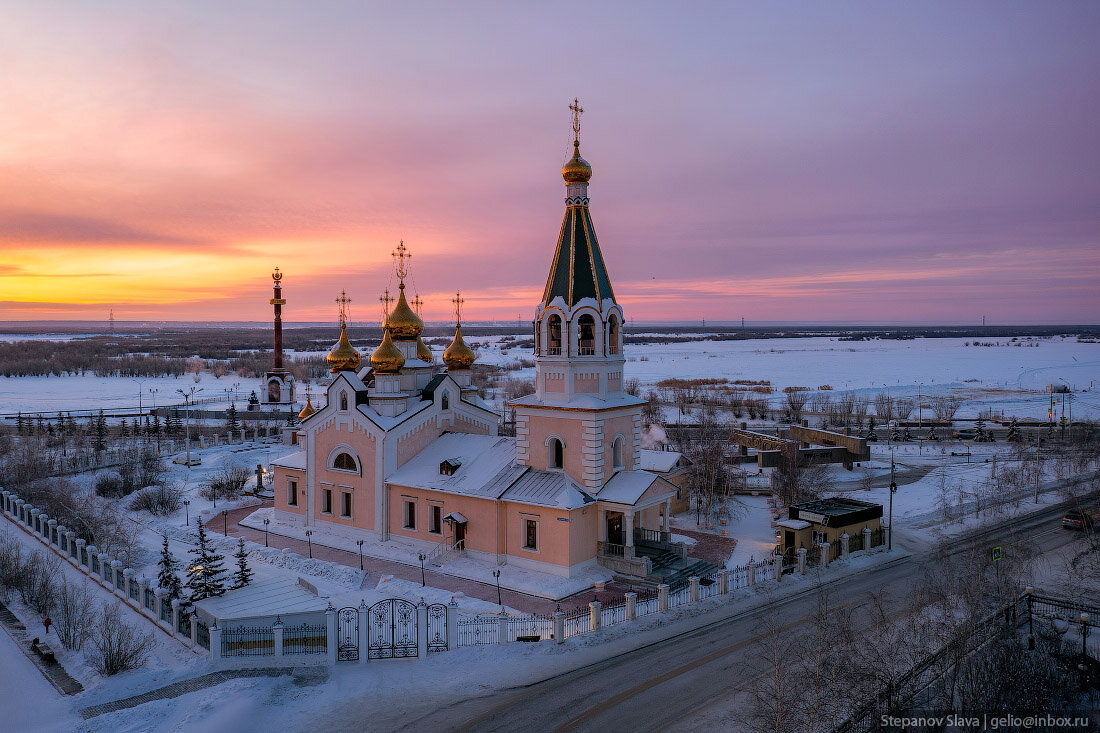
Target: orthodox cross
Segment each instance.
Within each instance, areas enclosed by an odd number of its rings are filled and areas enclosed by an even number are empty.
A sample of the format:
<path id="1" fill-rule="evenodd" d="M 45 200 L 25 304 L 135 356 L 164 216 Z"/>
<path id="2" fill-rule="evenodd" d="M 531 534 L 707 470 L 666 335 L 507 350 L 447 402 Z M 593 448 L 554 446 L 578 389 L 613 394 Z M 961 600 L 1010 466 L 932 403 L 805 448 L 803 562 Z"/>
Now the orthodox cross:
<path id="1" fill-rule="evenodd" d="M 403 289 L 408 269 L 408 260 L 412 257 L 402 239 L 391 255 L 395 258 L 395 271 L 399 279 L 399 287 Z"/>
<path id="2" fill-rule="evenodd" d="M 413 299 L 412 304 L 414 308 L 417 315 L 420 316 L 422 315 L 422 307 L 423 301 L 420 299 L 418 294 L 416 294 Z"/>
<path id="3" fill-rule="evenodd" d="M 465 301 L 461 297 L 460 292 L 456 292 L 456 297 L 451 301 L 455 307 L 456 319 L 456 323 L 460 325 L 461 321 L 461 309 L 462 305 Z"/>
<path id="4" fill-rule="evenodd" d="M 352 302 L 351 299 L 346 296 L 346 290 L 342 290 L 340 296 L 335 301 L 339 306 L 339 317 L 341 326 L 345 325 L 348 317 L 348 310 L 347 306 Z"/>
<path id="5" fill-rule="evenodd" d="M 278 284 L 281 280 L 283 276 L 280 270 L 276 265 L 272 274 L 272 277 L 275 284 Z"/>
<path id="6" fill-rule="evenodd" d="M 388 286 L 381 297 L 380 295 L 379 301 L 382 303 L 382 320 L 384 326 L 387 321 L 390 309 L 390 305 L 394 299 L 390 294 Z"/>
<path id="7" fill-rule="evenodd" d="M 579 106 L 579 101 L 576 97 L 573 103 L 568 107 L 573 113 L 573 120 L 574 142 L 579 143 L 580 115 L 584 112 L 583 108 Z"/>

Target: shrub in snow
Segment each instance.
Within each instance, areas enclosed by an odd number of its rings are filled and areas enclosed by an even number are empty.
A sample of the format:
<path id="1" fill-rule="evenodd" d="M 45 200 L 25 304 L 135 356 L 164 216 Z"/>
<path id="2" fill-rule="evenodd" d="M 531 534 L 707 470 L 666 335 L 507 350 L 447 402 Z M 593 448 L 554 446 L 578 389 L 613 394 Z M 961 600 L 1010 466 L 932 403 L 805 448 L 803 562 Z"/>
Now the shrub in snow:
<path id="1" fill-rule="evenodd" d="M 143 634 L 133 626 L 124 622 L 121 617 L 120 602 L 116 602 L 102 609 L 89 639 L 89 647 L 85 653 L 86 658 L 100 674 L 107 676 L 131 669 L 136 669 L 144 664 L 154 643 L 152 632 Z"/>
<path id="2" fill-rule="evenodd" d="M 95 478 L 95 491 L 97 495 L 112 498 L 124 496 L 122 480 L 118 474 L 101 473 Z"/>
<path id="3" fill-rule="evenodd" d="M 244 490 L 252 476 L 251 469 L 238 464 L 231 464 L 212 474 L 200 489 L 200 495 L 209 500 L 214 500 L 215 498 L 231 500 L 238 498 Z"/>
<path id="4" fill-rule="evenodd" d="M 129 506 L 132 511 L 147 511 L 156 516 L 168 516 L 182 508 L 182 491 L 175 486 L 165 485 L 160 486 L 151 486 L 138 491 L 132 496 Z"/>

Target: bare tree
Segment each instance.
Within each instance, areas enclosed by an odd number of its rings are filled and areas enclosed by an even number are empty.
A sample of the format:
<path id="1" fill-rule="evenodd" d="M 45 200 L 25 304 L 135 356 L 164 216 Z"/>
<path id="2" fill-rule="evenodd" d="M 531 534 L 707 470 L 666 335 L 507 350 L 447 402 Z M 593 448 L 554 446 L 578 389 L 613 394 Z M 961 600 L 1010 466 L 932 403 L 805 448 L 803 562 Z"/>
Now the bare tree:
<path id="1" fill-rule="evenodd" d="M 58 587 L 57 598 L 52 618 L 58 635 L 65 648 L 80 651 L 91 634 L 96 617 L 93 611 L 93 596 L 85 580 L 78 585 L 72 584 L 63 579 Z"/>
<path id="2" fill-rule="evenodd" d="M 915 406 L 915 400 L 910 398 L 898 397 L 893 400 L 893 408 L 896 419 L 903 420 L 908 418 Z"/>
<path id="3" fill-rule="evenodd" d="M 776 614 L 767 614 L 764 627 L 752 656 L 753 680 L 749 690 L 749 701 L 742 711 L 742 722 L 752 733 L 789 733 L 798 729 L 802 712 L 800 701 L 803 683 L 790 669 L 791 660 L 796 659 L 803 651 L 794 635 L 781 627 Z"/>
<path id="4" fill-rule="evenodd" d="M 802 413 L 807 401 L 807 395 L 806 391 L 799 389 L 793 389 L 785 393 L 786 405 L 789 416 L 792 423 L 800 423 L 802 417 Z"/>
<path id="5" fill-rule="evenodd" d="M 881 421 L 887 422 L 894 419 L 894 400 L 890 393 L 885 391 L 875 393 L 874 400 L 875 415 L 879 417 Z"/>
<path id="6" fill-rule="evenodd" d="M 121 616 L 120 603 L 117 601 L 102 609 L 89 640 L 90 647 L 85 653 L 88 660 L 102 675 L 109 676 L 125 670 L 136 669 L 144 664 L 154 644 L 152 632 L 143 634 L 133 626 L 123 621 Z"/>
<path id="7" fill-rule="evenodd" d="M 936 395 L 930 401 L 933 412 L 937 420 L 948 421 L 952 419 L 963 402 L 962 399 L 954 395 Z"/>

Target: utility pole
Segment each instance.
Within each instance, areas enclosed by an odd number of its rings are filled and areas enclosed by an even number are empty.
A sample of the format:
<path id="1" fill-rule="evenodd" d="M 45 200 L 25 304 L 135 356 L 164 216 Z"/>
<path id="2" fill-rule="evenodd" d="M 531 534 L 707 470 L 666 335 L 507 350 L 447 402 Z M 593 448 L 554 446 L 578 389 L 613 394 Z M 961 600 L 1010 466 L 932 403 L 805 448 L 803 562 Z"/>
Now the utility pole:
<path id="1" fill-rule="evenodd" d="M 893 528 L 892 515 L 893 495 L 897 490 L 897 486 L 895 480 L 895 468 L 893 452 L 891 450 L 891 469 L 889 494 L 889 515 L 888 538 L 888 551 L 892 551 L 892 544 Z"/>
<path id="2" fill-rule="evenodd" d="M 1040 465 L 1040 435 L 1038 431 L 1035 432 L 1036 444 L 1036 451 L 1034 493 L 1034 500 L 1037 505 L 1039 502 L 1039 487 Z"/>

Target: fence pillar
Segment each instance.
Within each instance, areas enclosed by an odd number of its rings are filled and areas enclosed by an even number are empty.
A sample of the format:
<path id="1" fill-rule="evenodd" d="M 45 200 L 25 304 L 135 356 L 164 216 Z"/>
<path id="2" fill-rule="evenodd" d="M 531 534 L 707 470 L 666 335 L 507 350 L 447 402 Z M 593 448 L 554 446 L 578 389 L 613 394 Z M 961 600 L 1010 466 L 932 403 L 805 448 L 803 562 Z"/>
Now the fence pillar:
<path id="1" fill-rule="evenodd" d="M 669 585 L 664 583 L 658 585 L 658 611 L 663 613 L 669 611 Z"/>
<path id="2" fill-rule="evenodd" d="M 601 629 L 602 613 L 602 604 L 598 601 L 589 602 L 590 614 L 590 631 L 597 631 Z"/>
<path id="3" fill-rule="evenodd" d="M 51 518 L 43 510 L 38 517 L 37 535 L 38 539 L 48 544 L 50 543 L 50 527 L 49 522 Z"/>
<path id="4" fill-rule="evenodd" d="M 636 619 L 636 604 L 637 594 L 633 592 L 629 592 L 624 595 L 625 601 L 625 612 L 627 621 L 632 621 Z"/>
<path id="5" fill-rule="evenodd" d="M 556 643 L 563 644 L 565 640 L 565 634 L 564 623 L 566 614 L 558 609 L 554 614 L 554 636 Z"/>
<path id="6" fill-rule="evenodd" d="M 865 527 L 862 532 L 863 534 L 863 549 L 866 555 L 870 553 L 871 545 L 871 531 L 869 527 Z"/>
<path id="7" fill-rule="evenodd" d="M 272 626 L 273 635 L 274 653 L 275 657 L 282 657 L 284 654 L 283 639 L 284 627 L 281 621 L 281 617 L 277 617 L 277 622 Z"/>
<path id="8" fill-rule="evenodd" d="M 497 616 L 497 644 L 500 645 L 505 644 L 507 639 L 508 633 L 507 634 L 508 617 L 503 607 Z"/>
<path id="9" fill-rule="evenodd" d="M 39 511 L 40 510 L 32 506 L 27 514 L 28 518 L 27 524 L 35 534 L 38 534 L 38 528 L 37 524 Z"/>
<path id="10" fill-rule="evenodd" d="M 216 625 L 209 628 L 210 638 L 210 650 L 212 662 L 216 663 L 221 660 L 222 645 L 221 642 L 221 629 Z M 281 643 L 276 646 L 276 655 L 281 654 Z"/>
<path id="11" fill-rule="evenodd" d="M 199 446 L 200 450 L 206 448 L 205 439 L 205 435 L 201 434 L 197 437 L 199 437 Z"/>
<path id="12" fill-rule="evenodd" d="M 154 596 L 155 596 L 153 612 L 158 623 L 162 625 L 167 622 L 162 621 L 162 616 L 165 603 L 167 603 L 165 591 L 158 587 L 154 591 Z"/>
<path id="13" fill-rule="evenodd" d="M 84 563 L 86 543 L 84 539 L 76 538 L 77 550 L 77 565 L 86 575 L 89 571 L 88 565 Z"/>
<path id="14" fill-rule="evenodd" d="M 195 648 L 197 645 L 197 626 L 198 622 L 196 613 L 191 613 L 189 618 L 190 624 L 190 644 L 191 648 Z"/>
<path id="15" fill-rule="evenodd" d="M 718 592 L 721 596 L 729 593 L 729 571 L 724 569 L 718 571 L 717 576 L 718 586 Z"/>
<path id="16" fill-rule="evenodd" d="M 756 582 L 756 573 L 757 567 L 755 563 L 751 562 L 747 565 L 746 578 L 746 583 L 747 587 L 754 587 Z"/>
<path id="17" fill-rule="evenodd" d="M 820 563 L 822 568 L 826 568 L 828 566 L 829 560 L 830 543 L 826 542 L 820 543 Z"/>
<path id="18" fill-rule="evenodd" d="M 797 552 L 798 558 L 798 572 L 803 575 L 806 573 L 807 559 L 807 551 L 805 547 L 800 547 Z"/>
<path id="19" fill-rule="evenodd" d="M 181 603 L 180 599 L 171 599 L 171 628 L 173 636 L 177 636 L 179 627 L 179 616 L 181 612 Z"/>
<path id="20" fill-rule="evenodd" d="M 48 544 L 57 545 L 57 533 L 58 521 L 51 517 L 47 522 L 47 529 L 46 531 Z"/>
<path id="21" fill-rule="evenodd" d="M 124 564 L 118 559 L 110 561 L 111 568 L 110 575 L 111 573 L 112 586 L 116 593 L 120 593 L 125 597 L 126 590 L 125 581 L 125 575 L 124 577 L 122 587 L 120 588 L 117 582 L 119 568 Z"/>
<path id="22" fill-rule="evenodd" d="M 841 548 L 841 552 L 842 556 L 845 560 L 849 559 L 849 543 L 850 539 L 848 534 L 845 532 L 840 536 Z"/>
<path id="23" fill-rule="evenodd" d="M 336 611 L 330 602 L 325 612 L 326 624 L 327 648 L 327 662 L 331 665 L 335 665 L 336 661 L 338 641 L 336 626 Z"/>
<path id="24" fill-rule="evenodd" d="M 446 623 L 447 625 L 447 650 L 454 650 L 458 648 L 458 604 L 453 598 L 447 607 Z"/>
<path id="25" fill-rule="evenodd" d="M 417 627 L 418 659 L 425 660 L 428 654 L 428 628 L 427 605 L 422 597 L 417 607 Z"/>
<path id="26" fill-rule="evenodd" d="M 124 587 L 123 589 L 124 597 L 128 602 L 132 600 L 131 586 L 135 584 L 134 571 L 132 568 L 126 568 L 123 570 L 124 578 Z M 139 594 L 139 603 L 143 600 Z"/>
<path id="27" fill-rule="evenodd" d="M 783 569 L 783 562 L 782 555 L 778 554 L 772 557 L 772 564 L 771 562 L 773 577 L 776 582 L 781 582 Z"/>
<path id="28" fill-rule="evenodd" d="M 150 586 L 150 582 L 145 576 L 141 576 L 139 583 L 139 604 L 143 613 L 155 616 L 156 610 L 156 601 L 154 596 L 154 605 L 153 609 L 149 609 L 146 605 L 147 592 Z"/>
<path id="29" fill-rule="evenodd" d="M 697 576 L 691 576 L 689 579 L 689 604 L 696 604 L 699 600 L 700 578 Z"/>
<path id="30" fill-rule="evenodd" d="M 357 608 L 358 620 L 358 634 L 359 656 L 359 663 L 366 663 L 368 659 L 369 631 L 369 609 L 364 600 L 361 600 L 361 605 Z M 451 642 L 450 625 L 448 628 L 448 645 L 455 644 L 453 648 L 457 648 L 457 635 L 455 638 L 455 642 Z M 448 615 L 448 624 L 450 624 L 450 616 L 454 614 L 457 623 L 457 613 Z M 455 633 L 457 634 L 457 626 Z"/>

